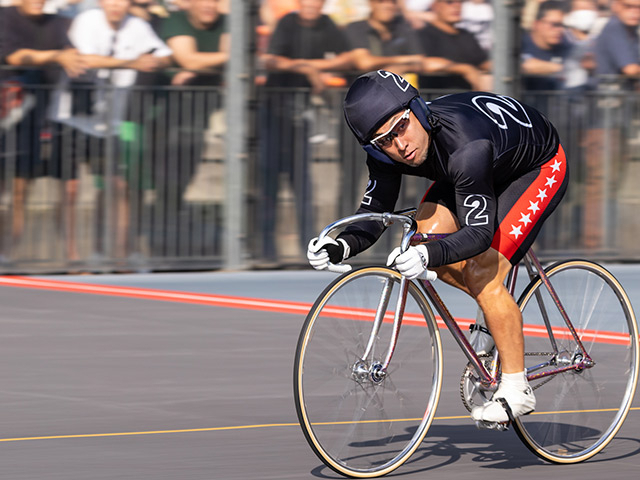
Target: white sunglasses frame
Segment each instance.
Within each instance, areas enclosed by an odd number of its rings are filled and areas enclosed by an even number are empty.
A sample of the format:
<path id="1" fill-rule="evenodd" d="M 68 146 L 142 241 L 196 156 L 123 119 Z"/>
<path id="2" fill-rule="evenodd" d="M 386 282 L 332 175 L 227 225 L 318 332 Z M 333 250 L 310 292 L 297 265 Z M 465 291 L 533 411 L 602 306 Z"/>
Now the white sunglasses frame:
<path id="1" fill-rule="evenodd" d="M 383 148 L 382 146 L 378 145 L 378 141 L 386 136 L 390 135 L 401 120 L 405 119 L 409 119 L 411 110 L 409 107 L 404 112 L 391 126 L 386 132 L 381 134 L 370 140 L 371 144 L 378 148 Z M 398 136 L 396 134 L 394 138 Z M 393 138 L 392 141 L 393 143 Z"/>

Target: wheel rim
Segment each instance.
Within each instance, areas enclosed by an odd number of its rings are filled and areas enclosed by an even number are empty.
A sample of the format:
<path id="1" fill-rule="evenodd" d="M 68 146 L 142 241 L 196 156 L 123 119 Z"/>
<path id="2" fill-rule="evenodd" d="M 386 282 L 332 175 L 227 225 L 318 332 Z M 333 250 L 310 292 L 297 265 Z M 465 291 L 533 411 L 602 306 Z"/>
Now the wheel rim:
<path id="1" fill-rule="evenodd" d="M 536 413 L 517 419 L 516 429 L 527 445 L 538 455 L 553 462 L 570 463 L 586 460 L 603 449 L 615 435 L 626 417 L 637 385 L 638 369 L 638 331 L 629 301 L 617 281 L 605 270 L 594 264 L 577 261 L 563 264 L 549 270 L 548 275 L 584 346 L 595 363 L 594 367 L 575 370 L 532 381 L 537 400 Z M 534 291 L 539 291 L 552 321 L 559 349 L 558 363 L 564 365 L 579 364 L 582 359 L 546 289 L 539 282 L 527 291 L 520 302 L 525 326 L 525 341 L 527 369 L 550 358 L 543 353 L 552 351 L 544 329 Z"/>
<path id="2" fill-rule="evenodd" d="M 442 363 L 439 334 L 434 322 L 425 322 L 425 315 L 432 315 L 427 304 L 421 308 L 418 303 L 425 299 L 413 283 L 408 294 L 403 325 L 392 361 L 386 374 L 380 378 L 374 377 L 375 366 L 384 360 L 390 333 L 399 275 L 391 270 L 380 268 L 368 268 L 347 275 L 327 290 L 323 300 L 314 305 L 301 334 L 296 361 L 296 398 L 300 422 L 311 446 L 321 459 L 334 470 L 350 476 L 369 477 L 384 475 L 401 465 L 418 447 L 432 421 L 440 392 Z M 363 361 L 360 357 L 366 348 L 383 285 L 387 280 L 394 285 L 384 322 L 369 356 Z"/>

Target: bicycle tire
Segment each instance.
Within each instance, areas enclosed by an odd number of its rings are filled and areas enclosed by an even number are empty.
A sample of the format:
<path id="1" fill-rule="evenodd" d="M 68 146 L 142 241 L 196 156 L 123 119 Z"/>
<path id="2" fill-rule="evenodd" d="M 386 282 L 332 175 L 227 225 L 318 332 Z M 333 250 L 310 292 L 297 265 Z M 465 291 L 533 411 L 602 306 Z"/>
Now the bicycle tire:
<path id="1" fill-rule="evenodd" d="M 527 447 L 536 455 L 550 462 L 566 464 L 582 462 L 600 452 L 614 437 L 622 425 L 630 409 L 637 385 L 639 366 L 639 349 L 638 328 L 631 304 L 621 285 L 611 273 L 596 263 L 580 260 L 570 260 L 544 269 L 594 365 L 590 368 L 574 370 L 531 381 L 537 400 L 536 410 L 533 414 L 517 418 L 514 424 L 515 431 Z M 558 364 L 569 365 L 580 360 L 576 342 L 565 327 L 559 312 L 541 280 L 538 276 L 526 288 L 518 302 L 523 315 L 528 368 L 528 374 L 537 363 L 529 364 L 529 358 L 539 356 L 538 363 L 548 358 L 553 350 L 546 330 L 542 325 L 541 309 L 538 302 L 542 301 L 548 313 L 559 349 Z"/>
<path id="2" fill-rule="evenodd" d="M 369 366 L 382 361 L 388 346 L 396 298 L 401 277 L 396 271 L 382 267 L 366 267 L 346 273 L 333 281 L 317 299 L 304 322 L 296 349 L 294 372 L 294 393 L 297 415 L 307 441 L 318 457 L 331 469 L 343 475 L 358 478 L 370 478 L 385 475 L 402 465 L 418 448 L 434 418 L 442 384 L 442 345 L 436 320 L 423 292 L 415 283 L 410 281 L 402 327 L 386 376 L 377 384 L 368 373 L 365 377 L 354 374 L 354 367 L 366 349 L 383 286 L 388 283 L 392 290 L 385 317 L 366 362 Z"/>

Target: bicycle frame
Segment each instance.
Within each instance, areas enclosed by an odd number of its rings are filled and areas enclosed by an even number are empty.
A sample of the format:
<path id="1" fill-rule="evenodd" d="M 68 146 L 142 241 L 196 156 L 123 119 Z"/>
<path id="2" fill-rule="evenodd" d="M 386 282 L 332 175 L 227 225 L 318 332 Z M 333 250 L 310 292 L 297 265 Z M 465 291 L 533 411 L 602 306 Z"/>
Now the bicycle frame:
<path id="1" fill-rule="evenodd" d="M 540 277 L 580 351 L 581 361 L 569 365 L 557 366 L 559 352 L 548 314 L 539 293 L 535 294 L 553 350 L 549 352 L 550 358 L 545 362 L 526 369 L 528 380 L 540 379 L 570 370 L 579 370 L 592 367 L 594 363 L 586 351 L 558 296 L 546 275 L 544 269 L 532 250 L 528 250 L 524 262 L 530 280 Z M 394 353 L 402 321 L 408 289 L 408 280 L 403 276 L 400 283 L 400 291 L 395 309 L 392 332 L 384 362 L 367 368 L 364 362 L 370 352 L 381 326 L 389 302 L 392 286 L 390 280 L 384 285 L 380 301 L 377 308 L 374 322 L 365 351 L 361 357 L 361 362 L 354 367 L 354 373 L 363 374 L 369 373 L 374 381 L 380 381 L 385 375 Z M 427 297 L 438 313 L 478 375 L 477 379 L 484 390 L 496 390 L 498 382 L 499 359 L 497 350 L 494 356 L 491 371 L 487 369 L 435 289 L 431 281 L 421 280 L 421 284 Z M 405 252 L 409 246 L 444 237 L 440 234 L 433 235 L 417 233 L 417 224 L 413 217 L 417 209 L 408 209 L 392 213 L 368 213 L 349 216 L 330 224 L 320 233 L 319 238 L 326 236 L 331 232 L 355 222 L 368 220 L 381 221 L 386 227 L 396 222 L 402 223 L 404 232 L 400 249 Z M 514 296 L 519 265 L 515 265 L 510 271 L 506 281 L 507 288 L 510 294 Z M 537 373 L 534 373 L 550 365 L 558 367 Z"/>
<path id="2" fill-rule="evenodd" d="M 548 291 L 578 347 L 582 356 L 582 360 L 575 364 L 563 366 L 537 373 L 532 373 L 545 367 L 556 365 L 559 352 L 554 332 L 551 328 L 548 313 L 541 298 L 537 295 L 537 299 L 553 351 L 549 360 L 541 364 L 526 369 L 528 380 L 540 379 L 570 370 L 578 370 L 592 367 L 594 363 L 586 351 L 559 298 L 546 275 L 542 266 L 532 250 L 528 251 L 524 261 L 530 280 L 539 276 Z M 491 371 L 489 372 L 471 345 L 430 281 L 422 281 L 422 285 L 429 300 L 437 311 L 469 361 L 474 367 L 481 383 L 486 389 L 493 390 L 497 387 L 498 352 L 495 353 Z M 508 292 L 513 296 L 515 292 L 516 281 L 519 265 L 515 265 L 511 270 L 506 280 Z"/>

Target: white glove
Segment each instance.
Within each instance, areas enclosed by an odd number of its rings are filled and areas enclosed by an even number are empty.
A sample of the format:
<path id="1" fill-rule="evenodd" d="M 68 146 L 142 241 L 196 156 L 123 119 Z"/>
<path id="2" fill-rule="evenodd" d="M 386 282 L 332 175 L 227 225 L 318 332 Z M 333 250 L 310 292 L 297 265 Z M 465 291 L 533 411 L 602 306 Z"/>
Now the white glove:
<path id="1" fill-rule="evenodd" d="M 395 248 L 388 257 L 387 262 L 387 266 L 395 265 L 400 274 L 411 280 L 418 278 L 432 281 L 437 278 L 437 273 L 427 270 L 428 264 L 428 252 L 425 245 L 409 246 L 406 252 L 402 253 L 400 247 Z"/>
<path id="2" fill-rule="evenodd" d="M 337 273 L 344 273 L 349 271 L 353 268 L 349 265 L 340 262 L 349 256 L 350 248 L 348 244 L 342 239 L 335 240 L 327 236 L 319 241 L 317 236 L 311 240 L 308 245 L 307 257 L 312 267 L 317 270 L 328 270 Z M 332 254 L 340 256 L 338 263 L 332 263 L 330 259 L 330 249 Z"/>

